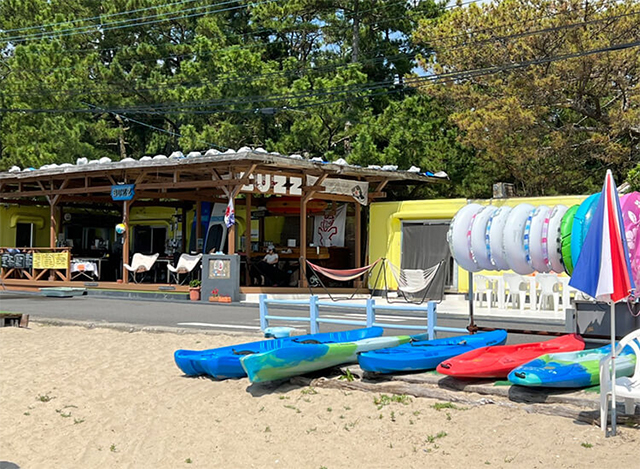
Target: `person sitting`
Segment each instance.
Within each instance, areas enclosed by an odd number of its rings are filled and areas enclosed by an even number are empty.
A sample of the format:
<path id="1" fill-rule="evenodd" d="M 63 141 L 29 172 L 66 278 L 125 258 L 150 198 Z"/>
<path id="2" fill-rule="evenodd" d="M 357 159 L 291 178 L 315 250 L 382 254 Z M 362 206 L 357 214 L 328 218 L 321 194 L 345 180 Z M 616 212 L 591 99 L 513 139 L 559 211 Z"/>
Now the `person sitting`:
<path id="1" fill-rule="evenodd" d="M 266 285 L 269 286 L 273 286 L 278 285 L 281 281 L 282 273 L 278 267 L 279 257 L 273 246 L 268 246 L 266 256 L 258 263 L 257 267 L 260 273 L 264 276 Z"/>

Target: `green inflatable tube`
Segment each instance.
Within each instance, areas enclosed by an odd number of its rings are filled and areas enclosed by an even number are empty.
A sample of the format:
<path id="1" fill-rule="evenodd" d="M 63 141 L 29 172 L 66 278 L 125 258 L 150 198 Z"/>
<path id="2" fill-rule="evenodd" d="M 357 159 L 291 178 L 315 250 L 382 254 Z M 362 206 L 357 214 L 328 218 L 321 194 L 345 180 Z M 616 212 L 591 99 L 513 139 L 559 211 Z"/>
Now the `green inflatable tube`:
<path id="1" fill-rule="evenodd" d="M 580 205 L 574 205 L 568 209 L 563 217 L 561 225 L 561 248 L 562 260 L 565 270 L 568 275 L 571 275 L 573 271 L 573 262 L 571 252 L 571 242 L 573 222 L 575 215 L 578 210 Z"/>

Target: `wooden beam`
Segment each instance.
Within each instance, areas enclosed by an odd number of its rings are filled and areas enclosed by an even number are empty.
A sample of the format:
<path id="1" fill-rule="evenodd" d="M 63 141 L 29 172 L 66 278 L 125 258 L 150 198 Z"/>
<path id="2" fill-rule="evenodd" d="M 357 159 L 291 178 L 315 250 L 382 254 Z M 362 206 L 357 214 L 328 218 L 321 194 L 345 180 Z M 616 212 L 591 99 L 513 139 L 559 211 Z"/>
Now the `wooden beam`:
<path id="1" fill-rule="evenodd" d="M 247 193 L 245 200 L 245 231 L 244 236 L 245 240 L 244 245 L 244 250 L 246 258 L 245 281 L 245 286 L 251 286 L 250 268 L 251 250 L 251 215 L 252 195 Z"/>
<path id="2" fill-rule="evenodd" d="M 196 241 L 195 248 L 196 252 L 200 252 L 198 245 L 198 240 L 202 238 L 202 225 L 201 221 L 202 209 L 202 201 L 197 201 L 196 206 L 196 215 L 195 213 L 196 220 L 195 227 L 196 225 L 195 231 L 195 235 Z M 193 232 L 192 235 L 193 237 Z"/>
<path id="3" fill-rule="evenodd" d="M 131 236 L 129 222 L 130 206 L 132 202 L 124 201 L 123 208 L 123 223 L 125 226 L 125 231 L 123 241 L 122 259 L 123 263 L 122 270 L 122 280 L 124 284 L 129 284 L 129 279 L 128 270 L 124 266 L 124 264 L 129 264 L 129 241 Z"/>
<path id="4" fill-rule="evenodd" d="M 306 251 L 307 241 L 306 237 L 307 227 L 307 198 L 301 198 L 300 215 L 300 253 L 299 262 L 300 266 L 299 273 L 299 287 L 307 287 L 307 281 L 305 273 L 306 271 Z"/>

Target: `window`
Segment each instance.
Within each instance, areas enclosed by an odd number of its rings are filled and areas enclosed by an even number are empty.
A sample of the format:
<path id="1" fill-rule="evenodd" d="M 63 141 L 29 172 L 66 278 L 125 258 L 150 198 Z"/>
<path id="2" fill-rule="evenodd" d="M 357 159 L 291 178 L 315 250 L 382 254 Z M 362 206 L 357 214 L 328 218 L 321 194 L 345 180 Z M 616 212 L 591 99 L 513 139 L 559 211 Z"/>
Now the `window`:
<path id="1" fill-rule="evenodd" d="M 34 243 L 34 225 L 31 223 L 16 223 L 16 247 L 33 247 Z"/>

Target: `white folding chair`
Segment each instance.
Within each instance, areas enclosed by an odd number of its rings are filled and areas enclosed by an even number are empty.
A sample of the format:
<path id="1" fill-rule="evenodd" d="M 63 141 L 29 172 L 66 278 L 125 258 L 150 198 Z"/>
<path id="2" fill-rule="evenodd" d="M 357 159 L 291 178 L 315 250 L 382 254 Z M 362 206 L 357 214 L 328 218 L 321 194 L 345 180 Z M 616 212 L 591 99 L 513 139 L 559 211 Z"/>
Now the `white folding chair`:
<path id="1" fill-rule="evenodd" d="M 188 276 L 196 267 L 202 258 L 202 254 L 193 255 L 185 254 L 181 254 L 177 264 L 175 267 L 171 265 L 167 265 L 169 272 L 173 274 L 176 283 L 182 284 L 188 277 Z M 183 282 L 179 282 L 179 274 L 186 274 Z"/>
<path id="2" fill-rule="evenodd" d="M 529 289 L 530 282 L 526 280 L 523 276 L 517 274 L 505 273 L 503 276 L 505 284 L 505 290 L 509 292 L 506 294 L 505 303 L 506 305 L 510 301 L 513 309 L 518 309 L 523 313 L 527 293 Z"/>
<path id="3" fill-rule="evenodd" d="M 151 255 L 144 255 L 139 253 L 135 253 L 132 258 L 131 265 L 127 264 L 124 264 L 124 268 L 128 270 L 132 275 L 135 283 L 139 283 L 137 278 L 137 274 L 144 274 L 150 271 L 155 263 L 159 255 L 158 253 Z"/>
<path id="4" fill-rule="evenodd" d="M 634 351 L 636 358 L 635 369 L 633 375 L 629 377 L 622 377 L 616 378 L 613 384 L 615 387 L 616 400 L 625 400 L 625 414 L 634 414 L 636 405 L 640 405 L 640 328 L 625 336 L 618 344 L 616 348 L 616 355 L 619 355 L 626 346 L 630 346 Z M 612 393 L 612 386 L 610 374 L 612 358 L 610 354 L 609 356 L 600 361 L 600 410 L 601 428 L 606 434 L 609 402 Z M 612 406 L 617 405 L 613 401 Z"/>

